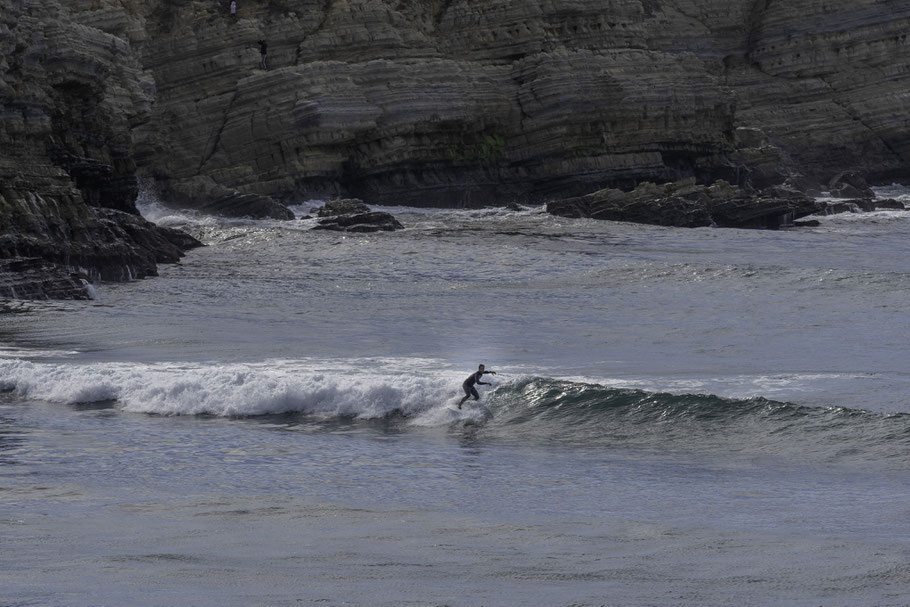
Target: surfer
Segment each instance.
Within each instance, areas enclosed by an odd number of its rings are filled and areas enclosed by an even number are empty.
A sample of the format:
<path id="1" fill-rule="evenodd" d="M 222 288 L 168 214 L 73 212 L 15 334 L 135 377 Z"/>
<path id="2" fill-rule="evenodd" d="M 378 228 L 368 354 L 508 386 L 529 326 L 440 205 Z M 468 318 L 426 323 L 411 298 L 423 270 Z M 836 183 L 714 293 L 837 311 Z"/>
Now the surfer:
<path id="1" fill-rule="evenodd" d="M 474 385 L 493 385 L 490 383 L 482 382 L 481 379 L 484 374 L 496 374 L 496 371 L 486 371 L 484 365 L 480 364 L 477 372 L 471 374 L 463 383 L 462 387 L 466 394 L 458 404 L 458 408 L 461 409 L 463 404 L 469 397 L 473 396 L 474 400 L 479 400 L 479 395 Z"/>

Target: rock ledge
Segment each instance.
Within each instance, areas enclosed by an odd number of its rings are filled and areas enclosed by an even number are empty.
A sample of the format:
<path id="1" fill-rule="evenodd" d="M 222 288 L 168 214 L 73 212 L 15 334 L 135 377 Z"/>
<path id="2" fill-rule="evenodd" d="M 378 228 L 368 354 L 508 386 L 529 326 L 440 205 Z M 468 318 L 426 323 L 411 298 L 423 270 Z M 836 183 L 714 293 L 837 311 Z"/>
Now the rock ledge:
<path id="1" fill-rule="evenodd" d="M 690 179 L 662 185 L 646 182 L 629 192 L 616 189 L 604 189 L 584 196 L 553 201 L 547 203 L 547 212 L 558 216 L 630 222 L 679 227 L 703 227 L 766 228 L 773 229 L 791 225 L 793 220 L 818 212 L 820 207 L 815 201 L 795 192 L 776 191 L 770 194 L 751 193 L 721 180 L 710 186 L 698 185 Z"/>
<path id="2" fill-rule="evenodd" d="M 317 211 L 318 223 L 314 229 L 354 232 L 371 232 L 400 230 L 404 227 L 394 216 L 386 212 L 371 211 L 369 207 L 358 199 L 340 199 L 328 202 Z"/>

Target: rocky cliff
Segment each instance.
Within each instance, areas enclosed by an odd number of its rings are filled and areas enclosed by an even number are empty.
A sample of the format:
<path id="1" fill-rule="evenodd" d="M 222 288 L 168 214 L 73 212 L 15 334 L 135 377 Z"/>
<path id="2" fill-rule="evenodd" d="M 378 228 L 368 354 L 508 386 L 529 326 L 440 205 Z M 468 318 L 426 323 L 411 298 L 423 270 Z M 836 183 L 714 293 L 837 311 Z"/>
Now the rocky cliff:
<path id="1" fill-rule="evenodd" d="M 30 218 L 42 216 L 61 229 L 94 230 L 98 207 L 135 214 L 136 176 L 151 178 L 170 202 L 228 214 L 288 217 L 280 202 L 316 197 L 357 196 L 368 203 L 465 206 L 577 196 L 610 187 L 628 189 L 643 181 L 665 182 L 694 177 L 702 184 L 721 179 L 748 189 L 780 183 L 823 184 L 848 169 L 870 180 L 907 178 L 910 167 L 910 120 L 908 116 L 910 3 L 902 0 L 581 0 L 239 0 L 236 18 L 222 0 L 0 0 L 0 219 L 8 241 L 3 251 L 31 249 L 22 234 L 34 229 L 52 242 L 54 226 L 36 227 Z M 258 40 L 267 43 L 267 66 L 262 65 Z M 56 251 L 59 260 L 74 252 Z"/>
<path id="2" fill-rule="evenodd" d="M 123 40 L 156 88 L 150 119 L 132 129 L 139 171 L 161 180 L 176 201 L 198 198 L 200 183 L 282 200 L 340 194 L 357 196 L 373 204 L 476 205 L 510 199 L 543 200 L 553 195 L 579 195 L 606 186 L 630 186 L 645 179 L 664 181 L 692 176 L 762 186 L 799 174 L 819 184 L 845 169 L 858 169 L 873 179 L 907 175 L 910 125 L 905 109 L 910 73 L 906 33 L 910 27 L 910 2 L 884 0 L 544 0 L 471 2 L 467 0 L 240 0 L 237 19 L 230 18 L 226 3 L 207 0 L 93 0 L 73 3 L 74 19 Z M 260 69 L 259 39 L 268 43 L 268 70 Z"/>
<path id="3" fill-rule="evenodd" d="M 131 130 L 149 119 L 154 89 L 154 77 L 143 71 L 125 39 L 74 22 L 66 9 L 56 2 L 0 0 L 0 260 L 0 297 L 87 297 L 87 280 L 124 280 L 156 274 L 156 263 L 176 261 L 184 250 L 199 243 L 177 231 L 161 229 L 139 217 L 135 204 L 138 188 Z"/>

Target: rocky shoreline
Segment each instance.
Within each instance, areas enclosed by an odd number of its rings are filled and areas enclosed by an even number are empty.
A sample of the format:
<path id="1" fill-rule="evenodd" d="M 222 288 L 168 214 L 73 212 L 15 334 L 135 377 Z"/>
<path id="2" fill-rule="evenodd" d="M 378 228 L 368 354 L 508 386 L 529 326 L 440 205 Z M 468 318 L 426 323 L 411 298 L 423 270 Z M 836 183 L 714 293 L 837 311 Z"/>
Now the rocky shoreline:
<path id="1" fill-rule="evenodd" d="M 819 210 L 812 200 L 823 190 L 865 209 L 872 197 L 868 185 L 910 180 L 910 124 L 905 120 L 910 71 L 906 69 L 910 8 L 879 0 L 798 0 L 788 3 L 718 0 L 625 0 L 605 6 L 595 0 L 470 3 L 466 0 L 333 0 L 246 0 L 232 18 L 225 3 L 112 0 L 81 2 L 0 0 L 0 259 L 8 260 L 1 294 L 41 293 L 43 263 L 56 286 L 73 281 L 74 288 L 46 287 L 44 294 L 77 293 L 82 280 L 121 280 L 154 275 L 156 263 L 170 262 L 198 242 L 141 222 L 135 206 L 139 179 L 150 180 L 166 204 L 220 215 L 292 219 L 285 203 L 311 199 L 360 198 L 365 204 L 455 207 L 546 203 L 553 214 L 687 226 L 782 227 Z M 396 229 L 390 220 L 361 212 L 319 225 L 336 229 Z M 258 40 L 268 41 L 268 56 L 261 56 Z"/>
<path id="2" fill-rule="evenodd" d="M 774 187 L 759 191 L 744 189 L 720 180 L 709 186 L 699 185 L 690 179 L 667 184 L 642 183 L 632 190 L 605 189 L 584 196 L 551 201 L 547 205 L 547 212 L 563 217 L 586 218 L 679 227 L 713 227 L 775 229 L 811 225 L 797 220 L 814 215 L 828 215 L 847 212 L 869 212 L 879 210 L 905 210 L 904 203 L 891 199 L 877 199 L 867 185 L 846 185 L 841 189 L 831 188 L 840 194 L 857 194 L 862 198 L 819 200 L 787 187 Z"/>
<path id="3" fill-rule="evenodd" d="M 17 216 L 4 222 L 0 246 L 0 297 L 31 299 L 90 299 L 89 283 L 102 281 L 119 282 L 158 275 L 157 263 L 176 263 L 186 251 L 202 245 L 194 238 L 178 230 L 156 226 L 138 215 L 110 209 L 73 205 L 79 212 L 72 214 L 55 213 L 56 209 L 48 206 L 33 214 Z"/>

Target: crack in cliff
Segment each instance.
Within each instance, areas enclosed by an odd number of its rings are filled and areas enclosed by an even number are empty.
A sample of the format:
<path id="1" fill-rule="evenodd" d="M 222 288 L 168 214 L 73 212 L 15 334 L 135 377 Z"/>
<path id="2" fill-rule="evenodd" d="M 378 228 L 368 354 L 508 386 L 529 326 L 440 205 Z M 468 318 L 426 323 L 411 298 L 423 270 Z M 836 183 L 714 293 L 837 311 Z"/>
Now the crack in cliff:
<path id="1" fill-rule="evenodd" d="M 438 29 L 442 22 L 442 20 L 455 0 L 445 0 L 437 11 L 434 16 L 434 22 Z"/>
<path id="2" fill-rule="evenodd" d="M 770 73 L 765 70 L 758 61 L 753 58 L 758 43 L 758 39 L 762 32 L 764 18 L 764 14 L 770 5 L 771 0 L 754 0 L 751 9 L 748 14 L 745 24 L 744 56 L 749 65 L 758 72 L 772 78 L 780 77 Z M 725 65 L 725 73 L 727 70 L 728 65 Z"/>
<path id="3" fill-rule="evenodd" d="M 519 84 L 516 88 L 515 98 L 520 112 L 520 118 L 519 123 L 521 131 L 524 132 L 525 128 L 525 120 L 531 117 L 525 108 L 521 97 L 521 87 Z"/>
<path id="4" fill-rule="evenodd" d="M 846 113 L 851 118 L 857 122 L 877 139 L 895 158 L 899 162 L 903 162 L 903 155 L 897 150 L 873 127 L 866 122 L 862 117 L 859 112 L 848 103 L 839 99 L 840 92 L 823 76 L 817 77 L 831 92 L 830 101 Z"/>
<path id="5" fill-rule="evenodd" d="M 220 126 L 215 134 L 213 143 L 209 152 L 201 162 L 197 170 L 197 174 L 201 174 L 204 167 L 216 152 L 220 143 L 223 133 L 230 115 L 230 113 L 235 101 L 239 94 L 239 90 L 235 89 L 234 93 L 231 98 L 226 109 Z"/>
<path id="6" fill-rule="evenodd" d="M 324 16 L 322 20 L 316 28 L 313 33 L 321 31 L 325 26 L 330 17 L 331 11 L 333 4 L 333 0 L 325 0 L 324 4 L 323 9 Z"/>
<path id="7" fill-rule="evenodd" d="M 708 32 L 713 32 L 706 22 L 700 18 L 692 15 L 686 12 L 677 6 L 672 6 L 670 8 L 687 19 L 700 25 Z"/>
<path id="8" fill-rule="evenodd" d="M 757 38 L 760 33 L 763 22 L 764 13 L 770 4 L 770 0 L 755 0 L 749 13 L 745 24 L 746 28 L 746 38 L 745 43 L 747 55 L 751 55 L 755 48 Z"/>
<path id="9" fill-rule="evenodd" d="M 324 29 L 330 17 L 331 10 L 333 5 L 333 0 L 325 0 L 322 7 L 323 17 L 317 26 L 310 32 L 305 34 L 302 40 L 296 44 L 293 65 L 297 66 L 301 65 L 301 59 L 304 53 L 304 44 L 307 38 L 312 36 L 318 33 Z"/>

